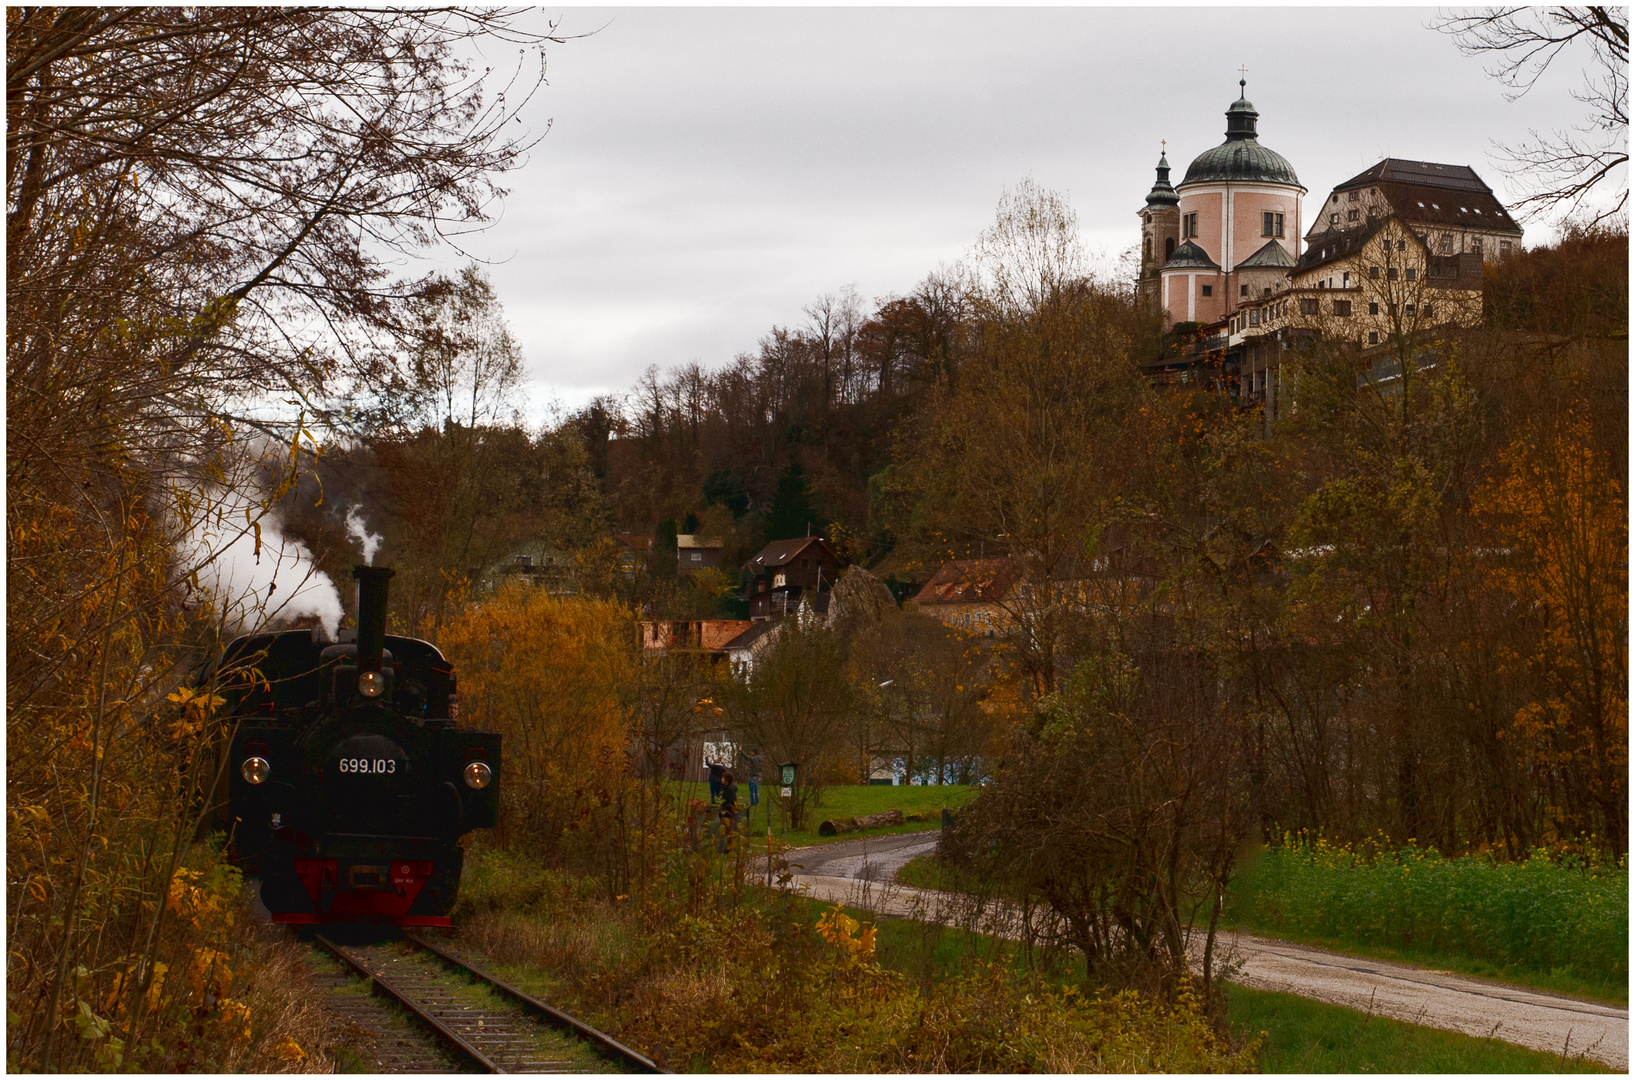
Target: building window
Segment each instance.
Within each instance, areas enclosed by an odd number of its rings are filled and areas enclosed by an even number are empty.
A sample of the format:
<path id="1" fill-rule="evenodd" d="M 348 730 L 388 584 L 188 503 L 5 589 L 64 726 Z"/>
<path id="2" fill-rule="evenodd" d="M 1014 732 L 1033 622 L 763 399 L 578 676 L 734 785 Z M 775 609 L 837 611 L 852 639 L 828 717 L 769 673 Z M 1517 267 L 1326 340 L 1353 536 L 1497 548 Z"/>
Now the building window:
<path id="1" fill-rule="evenodd" d="M 1165 240 L 1165 256 L 1166 262 L 1173 253 L 1176 246 L 1176 238 L 1170 237 Z"/>
<path id="2" fill-rule="evenodd" d="M 1201 296 L 1208 297 L 1212 296 L 1212 285 L 1208 284 L 1201 285 Z"/>
<path id="3" fill-rule="evenodd" d="M 1512 247 L 1511 241 L 1505 240 L 1500 240 L 1500 254 L 1501 258 L 1506 257 L 1511 253 Z"/>
<path id="4" fill-rule="evenodd" d="M 1252 309 L 1249 313 L 1248 317 L 1250 326 L 1256 326 L 1260 325 L 1260 313 L 1259 309 Z"/>
<path id="5" fill-rule="evenodd" d="M 1379 331 L 1370 331 L 1368 334 L 1368 343 L 1371 345 L 1377 345 L 1379 342 Z"/>
<path id="6" fill-rule="evenodd" d="M 1316 298 L 1302 298 L 1300 301 L 1300 313 L 1304 315 L 1315 315 L 1319 313 L 1319 305 L 1320 301 Z"/>
<path id="7" fill-rule="evenodd" d="M 1246 284 L 1240 284 L 1240 298 L 1247 298 L 1249 295 L 1249 286 Z"/>
<path id="8" fill-rule="evenodd" d="M 1380 277 L 1380 267 L 1376 266 L 1371 266 L 1370 269 L 1369 276 L 1371 280 L 1378 280 Z"/>
<path id="9" fill-rule="evenodd" d="M 1144 258 L 1150 258 L 1152 254 L 1152 239 L 1150 236 L 1144 238 Z"/>
<path id="10" fill-rule="evenodd" d="M 1350 317 L 1352 313 L 1352 302 L 1349 300 L 1335 300 L 1333 303 L 1333 314 L 1338 317 Z"/>
<path id="11" fill-rule="evenodd" d="M 1263 225 L 1262 236 L 1280 238 L 1284 237 L 1284 214 L 1272 212 L 1263 212 Z"/>
<path id="12" fill-rule="evenodd" d="M 1417 268 L 1406 268 L 1406 280 L 1411 282 L 1417 280 Z"/>
<path id="13" fill-rule="evenodd" d="M 1329 222 L 1330 226 L 1337 226 L 1339 221 L 1339 217 L 1338 213 L 1331 213 L 1329 216 Z"/>
<path id="14" fill-rule="evenodd" d="M 1378 302 L 1370 302 L 1368 306 L 1368 313 L 1371 315 L 1379 315 L 1379 306 Z"/>
<path id="15" fill-rule="evenodd" d="M 1350 272 L 1348 271 L 1343 273 L 1342 278 L 1342 287 L 1349 288 L 1349 284 Z"/>
<path id="16" fill-rule="evenodd" d="M 1433 317 L 1433 305 L 1427 302 L 1423 307 L 1423 315 L 1427 320 Z"/>
<path id="17" fill-rule="evenodd" d="M 1481 238 L 1474 238 L 1472 241 L 1471 248 L 1472 252 L 1479 255 L 1483 253 L 1483 242 Z"/>
<path id="18" fill-rule="evenodd" d="M 1355 191 L 1348 192 L 1348 201 L 1353 202 L 1357 201 L 1359 197 L 1359 192 Z"/>
<path id="19" fill-rule="evenodd" d="M 1445 255 L 1453 253 L 1453 238 L 1451 234 L 1444 234 L 1441 239 L 1441 252 Z"/>
<path id="20" fill-rule="evenodd" d="M 1416 305 L 1413 303 L 1406 303 L 1404 309 L 1406 317 L 1414 317 L 1416 313 Z"/>
<path id="21" fill-rule="evenodd" d="M 1387 280 L 1394 281 L 1398 280 L 1399 272 L 1397 267 L 1389 267 L 1387 270 Z"/>
<path id="22" fill-rule="evenodd" d="M 1356 222 L 1360 220 L 1360 210 L 1353 208 L 1348 211 L 1347 218 L 1348 222 Z"/>
<path id="23" fill-rule="evenodd" d="M 1150 213 L 1143 213 L 1142 217 L 1145 224 L 1151 224 L 1151 217 Z"/>
<path id="24" fill-rule="evenodd" d="M 1406 241 L 1403 239 L 1399 239 L 1396 243 L 1396 250 L 1400 252 L 1406 250 Z M 1420 238 L 1423 242 L 1423 237 Z"/>
<path id="25" fill-rule="evenodd" d="M 1183 216 L 1183 238 L 1191 238 L 1197 236 L 1197 213 L 1193 212 Z"/>

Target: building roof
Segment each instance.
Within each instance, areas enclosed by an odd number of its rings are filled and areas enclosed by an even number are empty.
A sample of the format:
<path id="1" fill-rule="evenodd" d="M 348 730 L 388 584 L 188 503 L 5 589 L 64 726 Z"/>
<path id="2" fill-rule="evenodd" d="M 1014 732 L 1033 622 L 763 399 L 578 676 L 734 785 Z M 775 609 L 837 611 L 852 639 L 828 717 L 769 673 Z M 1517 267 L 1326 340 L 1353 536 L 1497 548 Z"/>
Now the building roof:
<path id="1" fill-rule="evenodd" d="M 1164 270 L 1197 268 L 1219 271 L 1220 267 L 1208 254 L 1205 250 L 1190 239 L 1178 246 L 1163 266 Z"/>
<path id="2" fill-rule="evenodd" d="M 725 540 L 710 538 L 695 534 L 678 534 L 677 539 L 677 549 L 722 549 L 725 545 Z"/>
<path id="3" fill-rule="evenodd" d="M 1293 268 L 1297 261 L 1282 244 L 1273 239 L 1238 264 L 1237 270 L 1266 268 L 1281 269 Z"/>
<path id="4" fill-rule="evenodd" d="M 838 560 L 822 536 L 809 536 L 811 537 L 772 541 L 746 565 L 748 569 L 757 574 L 769 569 L 787 564 L 813 544 L 821 545 L 830 558 Z"/>
<path id="5" fill-rule="evenodd" d="M 1377 186 L 1399 217 L 1415 223 L 1458 226 L 1521 235 L 1522 231 L 1492 191 L 1471 167 L 1398 159 L 1386 159 L 1334 188 L 1334 194 Z"/>
<path id="6" fill-rule="evenodd" d="M 1220 181 L 1269 183 L 1301 187 L 1296 172 L 1288 160 L 1258 142 L 1256 123 L 1259 114 L 1245 97 L 1241 97 L 1228 108 L 1226 115 L 1228 123 L 1225 142 L 1199 155 L 1190 165 L 1181 186 L 1198 183 Z M 1240 79 L 1240 90 L 1245 84 Z"/>
<path id="7" fill-rule="evenodd" d="M 776 630 L 780 624 L 772 620 L 762 620 L 753 623 L 750 627 L 718 647 L 725 651 L 733 651 L 752 648 L 758 641 Z"/>
<path id="8" fill-rule="evenodd" d="M 1334 230 L 1308 238 L 1306 250 L 1295 265 L 1295 272 L 1308 271 L 1342 258 L 1350 258 L 1356 256 L 1367 242 L 1380 232 L 1390 218 L 1371 218 L 1362 226 L 1345 230 Z M 1423 242 L 1416 237 L 1414 241 L 1423 247 Z"/>
<path id="9" fill-rule="evenodd" d="M 966 603 L 996 602 L 1003 599 L 1024 574 L 1020 563 L 1007 558 L 950 561 L 943 564 L 914 599 L 915 604 Z"/>
<path id="10" fill-rule="evenodd" d="M 1450 189 L 1491 193 L 1490 189 L 1470 167 L 1401 159 L 1387 158 L 1354 177 L 1336 186 L 1334 191 L 1344 191 L 1376 184 L 1382 181 L 1403 182 Z"/>

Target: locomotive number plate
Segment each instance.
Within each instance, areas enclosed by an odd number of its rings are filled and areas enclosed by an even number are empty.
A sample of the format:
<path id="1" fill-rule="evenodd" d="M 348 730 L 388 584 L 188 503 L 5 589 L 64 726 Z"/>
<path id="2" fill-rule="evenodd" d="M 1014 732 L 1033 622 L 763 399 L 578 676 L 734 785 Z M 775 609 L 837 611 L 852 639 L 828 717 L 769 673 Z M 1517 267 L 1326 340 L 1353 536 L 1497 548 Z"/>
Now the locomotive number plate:
<path id="1" fill-rule="evenodd" d="M 397 770 L 397 760 L 389 758 L 341 758 L 338 763 L 338 771 L 342 773 L 365 774 L 395 774 Z"/>

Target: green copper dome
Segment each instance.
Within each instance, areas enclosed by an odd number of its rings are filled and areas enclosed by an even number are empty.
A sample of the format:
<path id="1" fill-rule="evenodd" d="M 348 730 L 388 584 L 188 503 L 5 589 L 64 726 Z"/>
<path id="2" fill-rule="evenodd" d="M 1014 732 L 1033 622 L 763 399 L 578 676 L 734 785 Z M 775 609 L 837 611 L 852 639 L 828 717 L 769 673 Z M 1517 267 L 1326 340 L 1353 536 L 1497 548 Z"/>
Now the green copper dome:
<path id="1" fill-rule="evenodd" d="M 1231 105 L 1226 113 L 1228 125 L 1224 143 L 1198 156 L 1189 167 L 1182 185 L 1207 182 L 1254 182 L 1301 186 L 1293 166 L 1281 155 L 1258 143 L 1256 124 L 1259 114 L 1248 100 L 1240 94 L 1240 98 Z M 1240 90 L 1246 85 L 1240 80 Z"/>

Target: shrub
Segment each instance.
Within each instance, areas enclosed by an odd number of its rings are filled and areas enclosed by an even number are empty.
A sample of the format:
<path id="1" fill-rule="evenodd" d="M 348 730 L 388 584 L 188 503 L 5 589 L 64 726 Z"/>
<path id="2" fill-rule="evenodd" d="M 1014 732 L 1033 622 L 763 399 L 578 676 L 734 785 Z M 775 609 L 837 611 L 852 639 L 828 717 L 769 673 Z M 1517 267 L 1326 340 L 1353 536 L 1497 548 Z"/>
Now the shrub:
<path id="1" fill-rule="evenodd" d="M 1502 862 L 1478 854 L 1449 859 L 1413 843 L 1393 850 L 1376 845 L 1336 846 L 1319 837 L 1290 836 L 1267 850 L 1258 869 L 1257 920 L 1260 925 L 1345 941 L 1465 955 L 1542 972 L 1558 972 L 1596 981 L 1626 982 L 1628 971 L 1628 859 L 1569 854 L 1554 858 L 1540 850 L 1522 862 Z"/>

